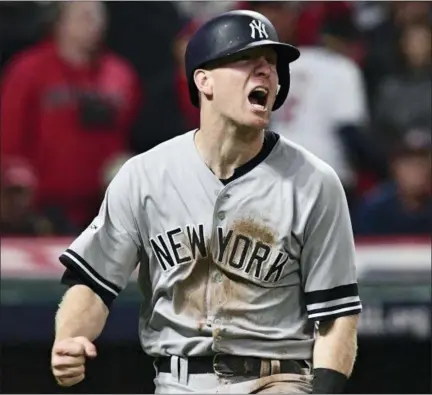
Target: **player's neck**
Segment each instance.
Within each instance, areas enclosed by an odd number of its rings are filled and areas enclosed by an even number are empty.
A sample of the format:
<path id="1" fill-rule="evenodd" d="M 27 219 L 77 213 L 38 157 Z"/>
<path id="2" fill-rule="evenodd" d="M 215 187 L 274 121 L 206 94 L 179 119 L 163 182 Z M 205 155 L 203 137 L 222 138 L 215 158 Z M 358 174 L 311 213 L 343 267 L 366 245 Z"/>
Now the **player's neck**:
<path id="1" fill-rule="evenodd" d="M 262 148 L 264 137 L 264 131 L 250 130 L 245 129 L 241 130 L 235 126 L 220 122 L 214 122 L 212 123 L 202 123 L 201 127 L 195 135 L 195 145 L 203 160 L 216 176 L 221 179 L 226 179 L 231 177 L 236 169 L 250 160 L 258 154 Z"/>

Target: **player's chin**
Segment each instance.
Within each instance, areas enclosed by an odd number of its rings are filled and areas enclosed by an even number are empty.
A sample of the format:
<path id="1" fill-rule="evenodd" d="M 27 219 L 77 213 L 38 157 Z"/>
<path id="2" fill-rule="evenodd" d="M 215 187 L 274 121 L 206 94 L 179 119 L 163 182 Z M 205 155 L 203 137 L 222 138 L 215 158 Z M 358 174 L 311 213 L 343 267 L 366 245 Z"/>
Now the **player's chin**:
<path id="1" fill-rule="evenodd" d="M 257 120 L 255 121 L 250 123 L 248 126 L 253 129 L 259 130 L 259 131 L 267 128 L 270 122 L 262 120 Z"/>
<path id="2" fill-rule="evenodd" d="M 248 126 L 259 129 L 267 128 L 270 122 L 270 115 L 267 113 L 252 113 L 248 120 Z"/>

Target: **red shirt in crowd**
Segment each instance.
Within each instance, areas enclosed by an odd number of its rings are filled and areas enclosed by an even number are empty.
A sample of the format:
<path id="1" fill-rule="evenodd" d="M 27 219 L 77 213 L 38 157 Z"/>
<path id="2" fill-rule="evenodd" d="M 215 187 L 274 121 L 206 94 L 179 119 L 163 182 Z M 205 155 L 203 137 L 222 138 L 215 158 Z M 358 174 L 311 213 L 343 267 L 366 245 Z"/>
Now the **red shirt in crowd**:
<path id="1" fill-rule="evenodd" d="M 324 1 L 313 1 L 315 2 L 306 3 L 304 8 L 300 14 L 298 22 L 297 37 L 297 45 L 302 46 L 316 45 L 320 43 L 321 30 L 325 22 L 329 17 L 333 17 L 337 15 L 348 15 L 351 11 L 352 6 L 346 1 L 334 1 L 330 2 Z"/>
<path id="2" fill-rule="evenodd" d="M 20 156 L 26 158 L 34 166 L 38 179 L 37 202 L 41 205 L 60 206 L 74 224 L 81 227 L 95 215 L 99 204 L 103 186 L 101 177 L 105 163 L 128 148 L 129 130 L 138 110 L 140 101 L 140 83 L 135 73 L 126 61 L 108 51 L 101 53 L 96 62 L 84 67 L 77 67 L 66 64 L 59 56 L 54 42 L 45 42 L 20 53 L 8 66 L 3 76 L 1 91 L 1 155 Z M 93 105 L 92 115 L 88 115 L 88 109 L 83 111 L 82 97 L 95 97 L 96 93 L 107 106 L 103 112 Z M 97 112 L 98 123 L 89 126 L 88 118 L 93 118 Z M 105 121 L 100 124 L 100 117 Z"/>

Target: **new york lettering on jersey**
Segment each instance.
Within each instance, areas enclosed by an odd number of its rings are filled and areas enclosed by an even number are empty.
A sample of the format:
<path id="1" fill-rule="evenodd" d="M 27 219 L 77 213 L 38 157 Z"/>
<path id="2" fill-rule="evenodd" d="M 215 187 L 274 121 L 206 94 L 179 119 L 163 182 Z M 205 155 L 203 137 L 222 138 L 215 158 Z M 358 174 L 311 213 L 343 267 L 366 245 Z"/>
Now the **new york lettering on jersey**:
<path id="1" fill-rule="evenodd" d="M 215 232 L 216 237 L 212 244 L 206 245 L 204 234 L 204 225 L 200 224 L 196 226 L 188 226 L 184 229 L 178 227 L 168 231 L 164 235 L 160 234 L 155 238 L 150 239 L 153 251 L 163 271 L 168 271 L 176 265 L 192 263 L 197 257 L 206 258 L 210 254 L 214 263 L 243 277 L 245 273 L 253 281 L 261 283 L 276 283 L 281 278 L 285 268 L 290 261 L 290 254 L 285 251 L 276 249 L 270 244 L 254 239 L 248 235 L 236 233 L 234 229 L 225 230 L 219 226 Z M 179 251 L 183 249 L 187 251 L 181 256 Z M 216 245 L 216 250 L 211 250 L 212 245 Z"/>

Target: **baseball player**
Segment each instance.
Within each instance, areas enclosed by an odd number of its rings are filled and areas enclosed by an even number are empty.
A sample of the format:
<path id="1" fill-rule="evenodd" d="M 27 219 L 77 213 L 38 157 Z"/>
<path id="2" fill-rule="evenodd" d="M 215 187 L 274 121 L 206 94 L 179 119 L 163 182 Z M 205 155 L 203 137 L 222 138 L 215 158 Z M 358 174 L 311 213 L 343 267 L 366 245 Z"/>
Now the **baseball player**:
<path id="1" fill-rule="evenodd" d="M 59 385 L 72 386 L 85 378 L 85 359 L 95 357 L 97 352 L 93 342 L 102 331 L 114 299 L 126 287 L 129 277 L 139 263 L 138 283 L 142 293 L 139 334 L 144 352 L 154 357 L 156 393 L 311 393 L 341 393 L 352 370 L 356 352 L 356 328 L 361 306 L 357 288 L 352 231 L 346 201 L 339 179 L 331 168 L 306 150 L 267 130 L 271 113 L 283 104 L 288 94 L 290 82 L 289 64 L 299 57 L 299 51 L 293 46 L 280 43 L 272 23 L 260 14 L 247 11 L 231 11 L 211 19 L 198 30 L 188 44 L 185 59 L 191 100 L 201 111 L 200 128 L 181 135 L 129 160 L 119 171 L 109 186 L 98 215 L 88 227 L 59 258 L 67 269 L 62 281 L 71 285 L 61 303 L 56 317 L 54 345 L 52 351 L 52 371 Z"/>

